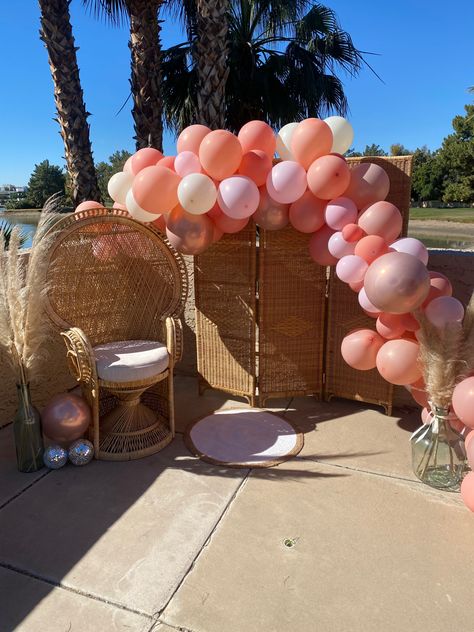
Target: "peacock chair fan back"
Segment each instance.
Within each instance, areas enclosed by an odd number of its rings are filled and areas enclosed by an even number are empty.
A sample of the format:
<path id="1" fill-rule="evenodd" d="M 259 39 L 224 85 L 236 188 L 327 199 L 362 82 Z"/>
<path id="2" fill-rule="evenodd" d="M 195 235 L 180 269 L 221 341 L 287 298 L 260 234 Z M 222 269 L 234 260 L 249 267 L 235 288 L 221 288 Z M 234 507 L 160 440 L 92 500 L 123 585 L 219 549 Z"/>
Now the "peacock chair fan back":
<path id="1" fill-rule="evenodd" d="M 184 308 L 187 294 L 187 275 L 183 259 L 154 227 L 136 222 L 123 210 L 92 209 L 69 216 L 59 221 L 54 227 L 56 237 L 49 253 L 48 280 L 49 286 L 47 308 L 51 319 L 60 328 L 78 327 L 84 331 L 92 345 L 121 340 L 147 339 L 159 341 L 163 339 L 163 321 L 168 316 L 179 317 Z"/>

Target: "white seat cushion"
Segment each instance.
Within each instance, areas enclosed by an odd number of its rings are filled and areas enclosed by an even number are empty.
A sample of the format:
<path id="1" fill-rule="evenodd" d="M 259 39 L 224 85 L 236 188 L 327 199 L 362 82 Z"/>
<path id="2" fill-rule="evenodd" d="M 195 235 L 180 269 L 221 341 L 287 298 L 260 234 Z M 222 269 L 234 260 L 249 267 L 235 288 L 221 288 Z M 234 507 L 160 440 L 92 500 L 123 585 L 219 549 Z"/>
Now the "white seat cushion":
<path id="1" fill-rule="evenodd" d="M 94 347 L 98 377 L 106 381 L 115 382 L 131 382 L 150 378 L 163 372 L 168 367 L 169 358 L 166 346 L 158 342 L 139 340 L 111 342 Z"/>

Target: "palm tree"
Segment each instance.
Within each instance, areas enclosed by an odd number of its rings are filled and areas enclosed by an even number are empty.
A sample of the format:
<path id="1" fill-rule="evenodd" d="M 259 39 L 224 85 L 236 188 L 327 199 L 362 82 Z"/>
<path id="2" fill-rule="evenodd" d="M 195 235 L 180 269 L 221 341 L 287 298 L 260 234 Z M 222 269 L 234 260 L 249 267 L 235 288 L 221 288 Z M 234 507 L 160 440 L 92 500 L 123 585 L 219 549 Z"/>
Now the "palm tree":
<path id="1" fill-rule="evenodd" d="M 112 23 L 119 24 L 125 16 L 129 21 L 130 35 L 129 46 L 131 54 L 131 76 L 130 81 L 133 104 L 132 114 L 134 121 L 135 137 L 137 150 L 150 145 L 161 150 L 163 133 L 161 85 L 161 54 L 160 33 L 161 29 L 158 14 L 164 0 L 83 0 L 83 4 L 90 9 L 97 15 L 104 14 Z"/>
<path id="2" fill-rule="evenodd" d="M 86 110 L 80 80 L 76 52 L 69 11 L 69 0 L 39 0 L 41 15 L 41 25 L 40 36 L 48 52 L 49 63 L 54 85 L 54 93 L 60 132 L 64 143 L 66 163 L 71 180 L 72 197 L 75 204 L 85 200 L 93 200 L 100 201 L 100 195 L 97 183 L 90 141 L 88 118 L 89 114 Z"/>
<path id="3" fill-rule="evenodd" d="M 225 127 L 236 131 L 250 119 L 263 119 L 276 126 L 280 126 L 290 121 L 334 112 L 345 115 L 348 106 L 342 83 L 337 73 L 342 70 L 352 76 L 357 75 L 365 62 L 362 52 L 355 47 L 349 34 L 342 30 L 334 12 L 319 4 L 314 5 L 309 0 L 231 0 L 228 16 L 229 32 L 228 76 L 225 85 L 225 101 L 221 101 L 221 110 L 225 116 Z M 172 47 L 163 53 L 163 89 L 164 111 L 167 125 L 177 131 L 197 120 L 200 81 L 199 74 L 199 34 L 196 2 L 187 0 L 181 5 L 189 41 Z"/>

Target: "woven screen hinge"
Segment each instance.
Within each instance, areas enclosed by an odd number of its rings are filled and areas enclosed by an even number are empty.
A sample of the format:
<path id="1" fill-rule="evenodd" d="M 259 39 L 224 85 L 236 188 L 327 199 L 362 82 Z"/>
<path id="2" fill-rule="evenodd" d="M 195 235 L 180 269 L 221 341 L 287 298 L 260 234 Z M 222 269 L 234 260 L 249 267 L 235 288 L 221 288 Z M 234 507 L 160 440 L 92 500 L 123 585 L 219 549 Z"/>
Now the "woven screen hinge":
<path id="1" fill-rule="evenodd" d="M 325 385 L 326 383 L 326 372 L 323 372 L 322 375 L 322 384 Z"/>

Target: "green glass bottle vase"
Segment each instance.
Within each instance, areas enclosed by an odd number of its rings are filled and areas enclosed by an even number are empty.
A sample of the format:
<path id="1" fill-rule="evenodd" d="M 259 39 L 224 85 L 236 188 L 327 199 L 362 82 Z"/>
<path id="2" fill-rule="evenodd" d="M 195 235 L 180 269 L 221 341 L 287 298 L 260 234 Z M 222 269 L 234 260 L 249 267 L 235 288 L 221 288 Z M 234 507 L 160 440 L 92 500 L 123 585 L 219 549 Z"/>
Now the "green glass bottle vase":
<path id="1" fill-rule="evenodd" d="M 40 415 L 38 411 L 31 403 L 29 384 L 17 384 L 18 408 L 13 421 L 14 434 L 18 471 L 28 473 L 37 471 L 43 467 L 43 444 Z"/>

